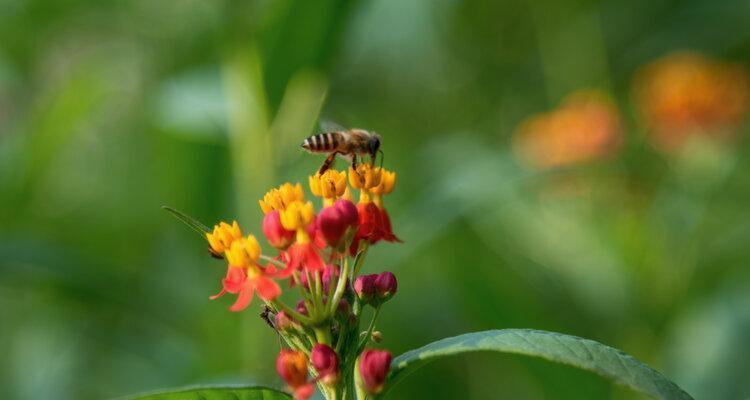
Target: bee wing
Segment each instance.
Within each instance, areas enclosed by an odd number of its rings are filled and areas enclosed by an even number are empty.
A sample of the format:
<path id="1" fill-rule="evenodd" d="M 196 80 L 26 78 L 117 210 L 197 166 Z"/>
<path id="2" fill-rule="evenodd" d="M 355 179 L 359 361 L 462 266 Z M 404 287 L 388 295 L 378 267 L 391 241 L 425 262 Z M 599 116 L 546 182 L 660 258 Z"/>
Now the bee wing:
<path id="1" fill-rule="evenodd" d="M 348 130 L 341 125 L 337 123 L 332 120 L 324 118 L 321 118 L 319 121 L 320 132 L 336 132 L 345 131 Z"/>

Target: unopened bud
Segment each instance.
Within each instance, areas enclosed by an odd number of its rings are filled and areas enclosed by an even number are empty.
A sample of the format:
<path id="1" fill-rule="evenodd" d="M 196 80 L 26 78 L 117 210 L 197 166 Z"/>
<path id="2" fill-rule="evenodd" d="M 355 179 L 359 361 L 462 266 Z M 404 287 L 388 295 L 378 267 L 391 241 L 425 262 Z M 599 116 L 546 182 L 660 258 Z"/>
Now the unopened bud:
<path id="1" fill-rule="evenodd" d="M 296 388 L 305 385 L 307 382 L 307 362 L 305 354 L 300 351 L 296 351 L 289 349 L 283 349 L 278 355 L 276 364 L 277 372 L 286 383 L 292 388 Z"/>
<path id="2" fill-rule="evenodd" d="M 310 359 L 313 366 L 318 374 L 318 379 L 327 385 L 331 385 L 337 382 L 339 377 L 338 358 L 334 350 L 330 347 L 324 344 L 318 343 L 312 348 Z"/>
<path id="3" fill-rule="evenodd" d="M 376 296 L 379 300 L 384 302 L 390 299 L 396 293 L 397 289 L 397 281 L 395 275 L 389 271 L 385 271 L 377 275 L 374 281 L 375 288 L 376 292 Z"/>
<path id="4" fill-rule="evenodd" d="M 282 226 L 279 211 L 273 210 L 265 215 L 262 225 L 262 229 L 269 243 L 274 247 L 280 249 L 284 249 L 288 248 L 294 240 L 295 236 L 295 232 L 286 229 Z"/>
<path id="5" fill-rule="evenodd" d="M 371 335 L 371 339 L 376 343 L 378 343 L 382 342 L 383 338 L 382 332 L 380 331 L 373 331 Z"/>
<path id="6" fill-rule="evenodd" d="M 276 329 L 282 332 L 288 331 L 294 328 L 295 323 L 293 319 L 289 316 L 282 310 L 277 313 L 275 317 L 275 325 Z"/>
<path id="7" fill-rule="evenodd" d="M 378 275 L 360 275 L 355 279 L 354 286 L 354 290 L 357 296 L 362 302 L 366 303 L 370 302 L 373 298 L 376 290 L 375 285 L 375 280 Z"/>
<path id="8" fill-rule="evenodd" d="M 308 311 L 306 306 L 304 300 L 299 300 L 296 306 L 295 310 L 300 314 L 306 316 L 308 315 Z"/>
<path id="9" fill-rule="evenodd" d="M 367 349 L 362 352 L 359 359 L 359 370 L 362 387 L 368 394 L 373 395 L 382 391 L 391 363 L 392 357 L 388 351 L 372 349 Z"/>
<path id="10" fill-rule="evenodd" d="M 323 236 L 328 244 L 333 247 L 338 247 L 341 243 L 348 229 L 357 224 L 359 220 L 357 208 L 350 200 L 338 200 L 331 206 L 324 208 L 320 213 L 317 220 L 318 227 Z"/>

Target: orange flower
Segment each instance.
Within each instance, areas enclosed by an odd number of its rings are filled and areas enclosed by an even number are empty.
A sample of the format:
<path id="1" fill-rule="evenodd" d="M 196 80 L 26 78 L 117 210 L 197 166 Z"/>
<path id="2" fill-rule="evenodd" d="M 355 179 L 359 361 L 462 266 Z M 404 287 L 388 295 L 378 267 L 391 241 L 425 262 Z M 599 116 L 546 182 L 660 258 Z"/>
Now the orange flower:
<path id="1" fill-rule="evenodd" d="M 551 112 L 538 114 L 522 122 L 514 133 L 514 153 L 526 163 L 536 168 L 545 169 L 605 158 L 618 150 L 622 140 L 622 134 L 619 114 L 612 100 L 604 93 L 591 90 L 577 91 L 565 98 L 559 107 Z"/>
<path id="2" fill-rule="evenodd" d="M 637 75 L 635 83 L 635 95 L 638 107 L 655 145 L 660 149 L 669 151 L 679 148 L 691 135 L 702 135 L 716 137 L 730 137 L 736 134 L 736 129 L 747 113 L 749 91 L 747 74 L 742 66 L 711 59 L 699 54 L 690 52 L 678 52 L 666 56 L 644 67 Z"/>

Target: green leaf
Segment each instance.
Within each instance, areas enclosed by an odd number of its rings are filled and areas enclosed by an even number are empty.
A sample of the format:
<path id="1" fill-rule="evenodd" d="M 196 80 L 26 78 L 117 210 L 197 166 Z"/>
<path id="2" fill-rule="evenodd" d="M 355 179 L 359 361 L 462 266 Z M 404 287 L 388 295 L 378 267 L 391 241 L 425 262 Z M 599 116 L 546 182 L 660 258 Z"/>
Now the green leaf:
<path id="1" fill-rule="evenodd" d="M 171 207 L 167 206 L 162 206 L 162 208 L 170 213 L 178 219 L 187 225 L 192 229 L 198 233 L 201 237 L 205 239 L 205 234 L 210 232 L 209 228 L 196 219 L 189 216 Z"/>
<path id="2" fill-rule="evenodd" d="M 255 386 L 202 386 L 198 387 L 185 388 L 162 391 L 125 398 L 129 400 L 290 400 L 292 397 L 286 393 L 270 388 Z"/>
<path id="3" fill-rule="evenodd" d="M 618 383 L 658 399 L 692 399 L 691 396 L 657 371 L 621 351 L 592 340 L 552 332 L 523 329 L 506 329 L 471 333 L 440 340 L 403 354 L 393 360 L 386 388 L 383 395 L 402 379 L 423 365 L 447 356 L 482 351 L 490 351 L 528 355 L 554 361 L 597 373 Z"/>

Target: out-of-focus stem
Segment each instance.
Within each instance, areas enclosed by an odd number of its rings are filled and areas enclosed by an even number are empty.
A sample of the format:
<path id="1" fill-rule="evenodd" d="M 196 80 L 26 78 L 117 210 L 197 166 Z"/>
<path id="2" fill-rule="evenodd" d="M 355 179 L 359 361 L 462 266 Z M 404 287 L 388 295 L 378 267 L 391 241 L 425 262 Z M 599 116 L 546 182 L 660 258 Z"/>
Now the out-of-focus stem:
<path id="1" fill-rule="evenodd" d="M 368 250 L 369 250 L 369 245 L 366 241 L 362 246 L 363 247 L 356 255 L 353 269 L 353 273 L 352 276 L 354 277 L 358 276 L 360 268 L 363 263 Z"/>
<path id="2" fill-rule="evenodd" d="M 311 318 L 303 315 L 294 310 L 283 302 L 277 300 L 273 300 L 272 304 L 278 309 L 283 310 L 287 315 L 303 324 L 309 324 L 312 322 Z"/>
<path id="3" fill-rule="evenodd" d="M 365 335 L 363 339 L 359 345 L 357 353 L 359 354 L 364 349 L 365 345 L 369 342 L 370 338 L 375 326 L 377 318 L 378 318 L 381 305 L 379 305 L 375 308 L 373 316 Z"/>

